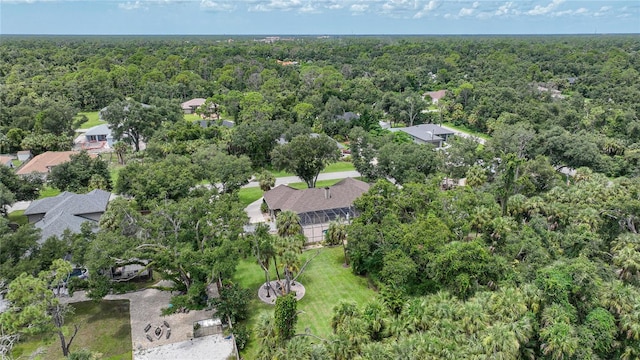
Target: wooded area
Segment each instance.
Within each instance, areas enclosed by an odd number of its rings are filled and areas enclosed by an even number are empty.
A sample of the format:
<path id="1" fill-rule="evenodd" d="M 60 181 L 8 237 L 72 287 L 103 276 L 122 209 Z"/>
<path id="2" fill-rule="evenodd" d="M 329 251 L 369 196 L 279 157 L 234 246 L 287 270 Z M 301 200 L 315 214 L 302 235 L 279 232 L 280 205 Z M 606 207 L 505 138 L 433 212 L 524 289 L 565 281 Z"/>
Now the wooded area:
<path id="1" fill-rule="evenodd" d="M 238 202 L 238 191 L 255 174 L 274 168 L 291 171 L 313 186 L 319 171 L 339 157 L 335 141 L 348 145 L 352 164 L 373 187 L 354 204 L 360 216 L 331 229 L 336 244 L 346 244 L 345 257 L 354 273 L 368 278 L 380 295 L 369 304 L 337 304 L 328 338 L 294 332 L 295 324 L 304 329 L 303 318 L 294 319 L 295 299 L 283 300 L 275 318 L 261 318 L 254 332 L 263 359 L 384 359 L 391 358 L 448 359 L 636 359 L 640 355 L 640 40 L 637 36 L 421 37 L 341 37 L 325 39 L 303 37 L 269 43 L 246 38 L 184 37 L 2 37 L 0 54 L 0 152 L 71 150 L 75 130 L 87 119 L 77 113 L 105 110 L 103 120 L 118 130 L 113 136 L 129 145 L 115 149 L 121 162 L 112 185 L 102 162 L 80 155 L 71 166 L 56 168 L 54 187 L 79 191 L 102 187 L 132 198 L 113 200 L 96 234 L 88 230 L 38 244 L 33 225 L 23 225 L 14 233 L 0 217 L 0 267 L 5 286 L 25 272 L 35 277 L 68 251 L 95 274 L 119 261 L 150 259 L 147 265 L 175 283 L 175 307 L 200 308 L 206 306 L 205 286 L 216 283 L 242 311 L 223 301 L 216 304 L 243 322 L 247 315 L 246 294 L 230 282 L 241 258 L 257 257 L 268 274 L 270 260 L 279 271 L 299 271 L 298 249 L 275 251 L 286 236 L 253 238 L 242 235 L 246 216 Z M 406 134 L 382 129 L 385 124 L 395 127 L 423 124 L 447 124 L 486 135 L 486 144 L 456 135 L 442 148 L 417 144 Z M 34 198 L 41 184 L 1 169 L 0 204 Z M 99 298 L 111 290 L 105 279 L 96 275 L 88 281 L 92 296 Z M 193 98 L 207 99 L 195 116 L 187 119 L 179 104 Z M 446 90 L 436 102 L 427 93 Z M 466 178 L 464 187 L 445 181 Z M 221 120 L 232 120 L 236 126 L 225 128 Z M 203 183 L 220 185 L 209 190 Z"/>

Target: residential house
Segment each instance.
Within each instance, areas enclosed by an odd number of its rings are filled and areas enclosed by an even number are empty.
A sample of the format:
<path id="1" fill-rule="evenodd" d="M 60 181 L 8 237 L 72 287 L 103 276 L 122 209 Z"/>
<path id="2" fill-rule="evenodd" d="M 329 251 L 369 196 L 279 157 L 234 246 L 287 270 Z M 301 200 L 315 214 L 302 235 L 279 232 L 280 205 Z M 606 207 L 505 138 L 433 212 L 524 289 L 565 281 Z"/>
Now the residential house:
<path id="1" fill-rule="evenodd" d="M 49 151 L 38 155 L 22 166 L 15 173 L 19 175 L 37 174 L 44 178 L 50 173 L 52 168 L 62 163 L 70 161 L 70 156 L 80 153 L 76 151 L 63 151 L 61 152 Z M 94 158 L 96 155 L 89 154 Z"/>
<path id="2" fill-rule="evenodd" d="M 195 113 L 196 110 L 206 102 L 206 99 L 202 98 L 196 98 L 192 99 L 182 103 L 181 106 L 182 109 L 185 114 L 191 114 Z"/>
<path id="3" fill-rule="evenodd" d="M 18 160 L 22 163 L 32 158 L 32 154 L 30 150 L 26 150 L 22 151 L 18 151 L 17 154 Z"/>
<path id="4" fill-rule="evenodd" d="M 114 139 L 109 124 L 102 124 L 93 127 L 87 130 L 85 134 L 85 140 L 81 147 L 84 149 L 93 149 L 97 147 L 104 147 L 111 148 L 114 143 Z"/>
<path id="5" fill-rule="evenodd" d="M 264 193 L 264 201 L 267 205 L 271 217 L 274 218 L 279 212 L 289 210 L 298 214 L 300 218 L 302 226 L 327 223 L 338 218 L 346 219 L 355 217 L 357 214 L 353 205 L 354 200 L 369 190 L 370 184 L 351 178 L 346 178 L 330 187 L 305 189 L 300 190 L 292 188 L 286 185 L 280 185 Z"/>
<path id="6" fill-rule="evenodd" d="M 50 237 L 55 236 L 59 237 L 67 230 L 76 233 L 80 233 L 82 223 L 88 222 L 95 226 L 96 231 L 100 218 L 107 208 L 112 193 L 102 190 L 97 189 L 85 194 L 77 194 L 69 192 L 64 192 L 55 197 L 46 198 L 33 201 L 24 212 L 30 223 L 34 223 L 35 227 L 41 229 L 41 243 Z"/>
<path id="7" fill-rule="evenodd" d="M 420 144 L 431 144 L 437 147 L 442 147 L 444 142 L 454 135 L 454 132 L 443 128 L 434 124 L 421 124 L 416 126 L 397 128 L 390 128 L 389 130 L 393 132 L 401 131 L 406 133 L 411 136 L 414 142 Z"/>
<path id="8" fill-rule="evenodd" d="M 9 156 L 0 156 L 0 166 L 6 166 L 12 168 L 13 166 L 13 158 Z"/>
<path id="9" fill-rule="evenodd" d="M 335 116 L 336 120 L 342 120 L 348 123 L 349 122 L 354 119 L 359 119 L 360 115 L 356 113 L 352 112 L 345 112 L 341 115 L 337 115 L 336 118 Z"/>
<path id="10" fill-rule="evenodd" d="M 426 99 L 427 95 L 431 100 L 432 104 L 438 104 L 439 100 L 445 97 L 447 90 L 440 90 L 436 91 L 427 92 L 423 95 Z"/>

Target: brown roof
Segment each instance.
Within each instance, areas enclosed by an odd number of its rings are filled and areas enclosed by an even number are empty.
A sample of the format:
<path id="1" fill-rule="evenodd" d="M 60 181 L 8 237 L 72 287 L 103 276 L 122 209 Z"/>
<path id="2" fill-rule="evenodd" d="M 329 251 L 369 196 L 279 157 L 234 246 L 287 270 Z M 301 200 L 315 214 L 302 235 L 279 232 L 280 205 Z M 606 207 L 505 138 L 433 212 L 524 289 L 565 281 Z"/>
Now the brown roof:
<path id="1" fill-rule="evenodd" d="M 441 90 L 437 91 L 427 92 L 426 95 L 430 96 L 432 100 L 438 100 L 442 98 L 446 95 L 446 90 Z"/>
<path id="2" fill-rule="evenodd" d="M 193 99 L 192 99 L 182 103 L 181 106 L 182 109 L 189 109 L 193 107 L 197 107 L 195 108 L 202 106 L 206 101 L 206 99 L 202 98 L 195 98 Z"/>
<path id="3" fill-rule="evenodd" d="M 59 152 L 49 151 L 36 156 L 19 169 L 16 173 L 20 175 L 24 175 L 32 173 L 48 173 L 52 167 L 68 161 L 70 160 L 70 156 L 76 154 L 80 153 L 76 151 L 65 151 Z M 96 154 L 90 154 L 91 157 L 96 157 Z"/>
<path id="4" fill-rule="evenodd" d="M 328 189 L 322 188 L 317 188 L 298 190 L 285 185 L 280 185 L 264 194 L 264 199 L 270 209 L 283 211 L 290 210 L 297 213 L 342 208 L 352 206 L 354 200 L 364 193 L 369 189 L 370 185 L 364 182 L 351 178 L 345 178 Z"/>
<path id="5" fill-rule="evenodd" d="M 12 157 L 8 156 L 0 156 L 0 165 L 4 165 L 8 164 L 12 161 Z"/>

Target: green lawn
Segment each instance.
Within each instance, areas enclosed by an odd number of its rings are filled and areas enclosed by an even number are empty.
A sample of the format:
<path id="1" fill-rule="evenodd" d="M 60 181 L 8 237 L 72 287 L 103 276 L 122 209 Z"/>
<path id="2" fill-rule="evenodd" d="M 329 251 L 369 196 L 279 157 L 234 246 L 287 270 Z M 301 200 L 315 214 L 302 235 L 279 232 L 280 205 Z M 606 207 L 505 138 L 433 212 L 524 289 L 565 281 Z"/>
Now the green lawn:
<path id="1" fill-rule="evenodd" d="M 132 348 L 129 306 L 129 300 L 116 300 L 110 301 L 104 300 L 98 303 L 91 301 L 76 303 L 72 305 L 75 309 L 75 313 L 67 321 L 68 325 L 78 324 L 79 331 L 71 346 L 71 351 L 85 348 L 102 354 L 102 359 L 119 360 L 132 359 Z M 39 360 L 62 359 L 62 353 L 57 335 L 51 334 L 51 336 L 40 336 L 27 338 L 15 347 L 13 354 L 14 358 L 29 358 Z M 34 357 L 29 356 L 38 349 L 42 350 L 41 354 Z"/>
<path id="2" fill-rule="evenodd" d="M 341 161 L 339 162 L 333 163 L 328 165 L 322 172 L 323 173 L 329 173 L 346 171 L 350 171 L 355 170 L 355 168 L 351 162 Z"/>
<path id="3" fill-rule="evenodd" d="M 261 197 L 263 196 L 263 194 L 262 190 L 258 187 L 253 187 L 249 188 L 243 188 L 238 191 L 239 201 L 240 199 L 241 204 L 245 207 L 250 204 L 257 200 Z"/>
<path id="4" fill-rule="evenodd" d="M 95 126 L 106 123 L 106 122 L 100 120 L 98 114 L 97 110 L 96 112 L 82 112 L 78 113 L 79 116 L 83 115 L 87 116 L 88 120 L 87 122 L 83 123 L 80 127 L 80 129 L 88 129 Z"/>
<path id="5" fill-rule="evenodd" d="M 51 187 L 50 187 L 46 185 L 40 190 L 40 195 L 38 199 L 46 198 L 49 197 L 53 197 L 58 195 L 62 192 L 59 189 Z"/>
<path id="6" fill-rule="evenodd" d="M 318 180 L 316 183 L 316 188 L 328 187 L 333 185 L 342 180 L 344 179 L 330 179 L 328 180 Z M 289 186 L 296 189 L 306 189 L 308 185 L 304 182 L 299 182 L 295 183 L 291 183 L 287 185 Z"/>
<path id="7" fill-rule="evenodd" d="M 119 171 L 124 167 L 122 165 L 112 164 L 109 167 L 110 174 L 110 178 L 112 187 L 114 187 L 118 178 Z"/>
<path id="8" fill-rule="evenodd" d="M 184 120 L 189 121 L 198 121 L 203 119 L 197 114 L 184 114 Z"/>
<path id="9" fill-rule="evenodd" d="M 297 333 L 303 333 L 307 327 L 313 334 L 325 338 L 330 335 L 331 331 L 330 325 L 334 307 L 341 302 L 348 301 L 364 304 L 376 298 L 376 293 L 369 287 L 367 279 L 353 274 L 350 268 L 343 267 L 344 257 L 342 247 L 320 249 L 319 255 L 313 259 L 299 279 L 305 287 L 305 296 L 298 304 L 298 310 L 302 311 L 297 324 Z M 244 287 L 251 289 L 253 293 L 257 293 L 258 287 L 264 283 L 264 273 L 252 258 L 240 263 L 236 272 L 235 279 Z M 260 314 L 267 312 L 273 312 L 273 306 L 265 304 L 258 300 L 256 294 L 256 300 L 252 303 L 251 314 L 248 324 L 250 328 L 254 326 Z M 258 343 L 253 338 L 248 348 L 244 351 L 243 356 L 248 359 L 253 359 L 258 350 Z M 314 256 L 317 250 L 308 250 L 303 255 L 303 262 L 310 256 Z M 275 273 L 270 277 L 275 280 Z"/>
<path id="10" fill-rule="evenodd" d="M 454 125 L 451 123 L 443 123 L 442 125 L 446 126 L 459 131 L 487 140 L 489 140 L 490 136 L 486 134 L 475 131 L 468 128 L 464 126 L 458 126 Z"/>
<path id="11" fill-rule="evenodd" d="M 13 222 L 18 224 L 21 225 L 28 223 L 28 218 L 24 214 L 24 210 L 18 210 L 12 212 L 8 214 L 8 218 L 10 222 Z"/>

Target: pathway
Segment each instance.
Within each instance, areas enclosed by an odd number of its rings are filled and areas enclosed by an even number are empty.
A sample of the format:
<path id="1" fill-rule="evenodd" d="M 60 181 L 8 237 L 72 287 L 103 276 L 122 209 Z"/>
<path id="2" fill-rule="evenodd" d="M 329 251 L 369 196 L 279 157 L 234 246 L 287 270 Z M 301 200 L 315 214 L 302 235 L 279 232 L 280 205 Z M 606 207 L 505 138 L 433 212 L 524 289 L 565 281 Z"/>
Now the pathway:
<path id="1" fill-rule="evenodd" d="M 318 177 L 317 181 L 324 180 L 341 179 L 349 177 L 359 177 L 362 175 L 357 171 L 354 170 L 350 171 L 335 172 L 325 173 L 321 173 Z M 275 186 L 283 184 L 287 184 L 301 182 L 305 182 L 297 176 L 288 176 L 276 178 Z M 248 188 L 253 187 L 259 187 L 259 182 L 255 181 L 251 181 L 251 182 L 242 187 Z"/>
<path id="2" fill-rule="evenodd" d="M 480 144 L 484 145 L 486 141 L 485 139 L 475 136 L 469 133 L 465 132 L 452 128 L 442 125 L 439 126 L 447 130 L 454 132 L 455 135 L 458 136 L 466 138 L 470 138 L 479 143 Z"/>

